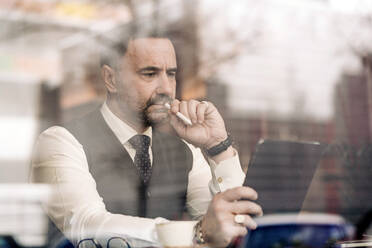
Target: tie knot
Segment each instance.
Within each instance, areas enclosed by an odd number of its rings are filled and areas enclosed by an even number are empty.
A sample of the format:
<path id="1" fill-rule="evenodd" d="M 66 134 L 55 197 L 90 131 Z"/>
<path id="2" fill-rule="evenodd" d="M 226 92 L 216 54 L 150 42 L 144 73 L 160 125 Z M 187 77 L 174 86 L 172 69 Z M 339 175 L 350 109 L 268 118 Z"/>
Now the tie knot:
<path id="1" fill-rule="evenodd" d="M 141 151 L 146 152 L 148 152 L 148 149 L 150 145 L 150 140 L 152 139 L 146 135 L 134 135 L 129 141 L 131 145 L 135 148 L 137 152 Z"/>

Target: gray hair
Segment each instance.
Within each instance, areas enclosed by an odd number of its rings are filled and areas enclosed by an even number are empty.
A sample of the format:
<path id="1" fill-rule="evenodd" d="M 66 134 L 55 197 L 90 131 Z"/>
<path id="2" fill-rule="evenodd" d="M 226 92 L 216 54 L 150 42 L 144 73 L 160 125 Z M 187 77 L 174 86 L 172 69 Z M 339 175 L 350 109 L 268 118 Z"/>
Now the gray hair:
<path id="1" fill-rule="evenodd" d="M 100 48 L 100 67 L 107 65 L 114 69 L 117 69 L 120 60 L 125 54 L 127 50 L 129 42 L 132 40 L 140 38 L 165 38 L 170 39 L 169 33 L 164 32 L 154 31 L 150 31 L 145 33 L 135 32 L 132 26 L 127 27 L 123 28 L 119 31 L 115 33 L 117 34 L 115 37 L 107 35 L 97 37 Z"/>

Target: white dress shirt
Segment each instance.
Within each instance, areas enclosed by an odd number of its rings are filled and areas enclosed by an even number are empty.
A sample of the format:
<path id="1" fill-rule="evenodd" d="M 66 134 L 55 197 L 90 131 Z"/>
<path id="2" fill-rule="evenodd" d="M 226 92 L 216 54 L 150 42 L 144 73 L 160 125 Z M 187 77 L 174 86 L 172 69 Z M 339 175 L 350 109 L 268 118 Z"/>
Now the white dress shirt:
<path id="1" fill-rule="evenodd" d="M 82 146 L 68 130 L 59 126 L 54 126 L 43 132 L 39 137 L 36 143 L 32 161 L 31 180 L 35 183 L 45 183 L 53 185 L 55 192 L 46 206 L 46 211 L 61 231 L 68 237 L 78 240 L 94 236 L 120 236 L 126 238 L 134 247 L 155 246 L 159 245 L 155 229 L 155 224 L 165 220 L 161 218 L 152 219 L 111 213 L 106 210 L 103 200 L 104 196 L 100 196 L 97 191 L 95 181 L 89 171 L 87 159 Z M 211 159 L 205 160 L 200 149 L 185 142 L 190 148 L 193 156 L 193 164 L 189 176 L 189 181 L 187 191 L 187 206 L 190 213 L 193 217 L 197 218 L 205 214 L 213 195 L 224 190 L 242 185 L 245 175 L 241 168 L 237 153 L 232 157 L 217 164 Z M 127 140 L 138 133 L 112 113 L 106 104 L 102 105 L 101 112 L 106 122 L 133 159 L 136 151 Z M 152 137 L 152 129 L 148 128 L 143 134 Z M 150 155 L 152 160 L 151 145 L 150 143 Z"/>

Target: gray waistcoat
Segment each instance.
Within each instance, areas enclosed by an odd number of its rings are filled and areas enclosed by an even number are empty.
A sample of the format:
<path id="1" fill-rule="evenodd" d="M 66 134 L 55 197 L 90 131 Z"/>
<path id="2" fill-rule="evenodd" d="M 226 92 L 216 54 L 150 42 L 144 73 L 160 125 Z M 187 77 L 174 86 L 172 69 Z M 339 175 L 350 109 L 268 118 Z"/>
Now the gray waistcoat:
<path id="1" fill-rule="evenodd" d="M 162 217 L 170 219 L 175 219 L 180 218 L 185 211 L 185 200 L 188 181 L 188 174 L 192 167 L 192 155 L 191 151 L 185 143 L 179 139 L 179 138 L 153 131 L 152 146 L 153 157 L 152 174 L 150 181 L 145 185 L 141 181 L 136 167 L 125 149 L 104 120 L 102 115 L 98 109 L 84 117 L 69 123 L 65 126 L 83 146 L 88 162 L 90 172 L 93 176 L 97 185 L 97 190 L 104 202 L 108 211 L 114 213 L 146 217 Z"/>

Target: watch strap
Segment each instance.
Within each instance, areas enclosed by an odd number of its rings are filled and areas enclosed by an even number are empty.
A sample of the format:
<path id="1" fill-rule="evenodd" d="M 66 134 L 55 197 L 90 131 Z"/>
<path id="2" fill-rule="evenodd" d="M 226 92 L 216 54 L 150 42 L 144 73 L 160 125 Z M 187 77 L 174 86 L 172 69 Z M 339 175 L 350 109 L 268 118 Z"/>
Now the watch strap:
<path id="1" fill-rule="evenodd" d="M 206 150 L 207 155 L 211 157 L 215 156 L 219 154 L 228 149 L 232 144 L 232 139 L 230 134 L 228 134 L 227 138 L 223 141 L 215 146 L 212 147 Z"/>

